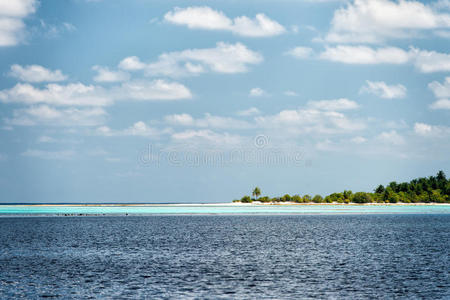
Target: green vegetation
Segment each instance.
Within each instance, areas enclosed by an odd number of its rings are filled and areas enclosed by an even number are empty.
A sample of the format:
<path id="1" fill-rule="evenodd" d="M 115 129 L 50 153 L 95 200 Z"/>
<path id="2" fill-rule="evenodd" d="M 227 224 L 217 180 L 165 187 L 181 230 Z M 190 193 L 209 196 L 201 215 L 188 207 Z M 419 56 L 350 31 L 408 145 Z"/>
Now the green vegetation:
<path id="1" fill-rule="evenodd" d="M 254 195 L 257 200 L 258 198 L 261 194 L 261 192 L 259 188 L 260 187 L 255 187 L 255 188 L 252 193 L 253 197 Z"/>
<path id="2" fill-rule="evenodd" d="M 309 194 L 302 197 L 299 194 L 291 196 L 288 193 L 281 197 L 277 197 L 271 198 L 267 196 L 260 197 L 261 191 L 259 187 L 255 187 L 252 194 L 255 198 L 246 195 L 239 200 L 235 200 L 232 202 L 251 203 L 254 201 L 258 201 L 262 203 L 275 203 L 284 202 L 307 203 L 356 203 L 360 204 L 369 203 L 450 203 L 450 179 L 447 179 L 444 171 L 439 171 L 436 176 L 432 176 L 415 179 L 409 182 L 398 183 L 394 181 L 385 186 L 381 185 L 375 188 L 373 193 L 361 192 L 352 193 L 352 191 L 346 190 L 340 193 L 332 193 L 324 198 L 320 195 L 316 195 L 312 198 Z"/>

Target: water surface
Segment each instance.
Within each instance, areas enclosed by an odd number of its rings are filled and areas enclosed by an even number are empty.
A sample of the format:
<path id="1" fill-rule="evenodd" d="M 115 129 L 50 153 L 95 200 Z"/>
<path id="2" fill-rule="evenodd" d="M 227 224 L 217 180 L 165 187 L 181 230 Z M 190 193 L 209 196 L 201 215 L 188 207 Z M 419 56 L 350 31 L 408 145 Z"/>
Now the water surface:
<path id="1" fill-rule="evenodd" d="M 30 299 L 42 297 L 66 298 L 169 299 L 307 299 L 311 298 L 330 299 L 386 298 L 415 299 L 448 299 L 450 295 L 450 229 L 450 214 L 401 214 L 389 215 L 379 214 L 351 215 L 211 215 L 68 217 L 0 217 L 0 299 L 19 297 Z"/>
<path id="2" fill-rule="evenodd" d="M 0 215 L 25 214 L 45 215 L 66 214 L 169 214 L 343 214 L 351 213 L 356 214 L 379 213 L 387 214 L 392 213 L 416 213 L 423 214 L 450 213 L 450 205 L 202 205 L 161 205 L 139 206 L 119 206 L 115 205 L 105 206 L 79 206 L 59 205 L 55 206 L 43 205 L 0 205 Z"/>

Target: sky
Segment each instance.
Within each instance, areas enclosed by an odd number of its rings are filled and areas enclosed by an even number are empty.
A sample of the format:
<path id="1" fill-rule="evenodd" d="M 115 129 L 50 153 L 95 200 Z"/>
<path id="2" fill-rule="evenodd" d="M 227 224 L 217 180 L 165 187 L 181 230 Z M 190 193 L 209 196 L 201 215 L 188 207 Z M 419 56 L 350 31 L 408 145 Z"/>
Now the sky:
<path id="1" fill-rule="evenodd" d="M 433 175 L 439 170 L 450 173 L 450 1 L 330 0 L 221 0 L 199 1 L 147 0 L 14 0 L 0 0 L 0 203 L 120 202 L 229 202 L 250 193 L 256 185 L 268 196 L 327 194 L 344 190 L 371 191 L 379 184 L 408 181 L 414 178 Z"/>

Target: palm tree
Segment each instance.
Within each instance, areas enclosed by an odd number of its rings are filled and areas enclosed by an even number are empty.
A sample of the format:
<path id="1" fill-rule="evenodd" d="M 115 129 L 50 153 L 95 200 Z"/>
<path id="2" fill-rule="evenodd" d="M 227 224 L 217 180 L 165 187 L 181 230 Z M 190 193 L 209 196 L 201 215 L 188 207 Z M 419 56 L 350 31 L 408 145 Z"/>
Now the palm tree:
<path id="1" fill-rule="evenodd" d="M 257 200 L 258 198 L 261 194 L 261 192 L 259 188 L 260 187 L 255 187 L 252 193 L 253 197 L 254 195 Z"/>

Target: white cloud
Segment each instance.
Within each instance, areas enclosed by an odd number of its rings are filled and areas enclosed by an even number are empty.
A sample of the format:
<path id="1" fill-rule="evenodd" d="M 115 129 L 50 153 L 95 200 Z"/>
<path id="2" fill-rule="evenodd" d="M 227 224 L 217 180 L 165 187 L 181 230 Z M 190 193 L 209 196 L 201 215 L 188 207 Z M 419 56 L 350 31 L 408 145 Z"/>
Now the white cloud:
<path id="1" fill-rule="evenodd" d="M 60 70 L 55 70 L 53 71 L 45 68 L 39 65 L 34 65 L 22 66 L 17 64 L 13 64 L 11 68 L 9 75 L 18 79 L 22 81 L 31 82 L 50 82 L 63 81 L 67 79 L 67 76 L 63 74 Z"/>
<path id="2" fill-rule="evenodd" d="M 215 116 L 208 113 L 206 113 L 204 118 L 195 119 L 188 114 L 181 114 L 169 115 L 165 117 L 165 121 L 172 125 L 185 126 L 197 127 L 206 128 L 231 129 L 247 129 L 253 127 L 249 122 L 228 117 Z"/>
<path id="3" fill-rule="evenodd" d="M 270 129 L 277 128 L 283 128 L 283 131 L 289 132 L 293 134 L 309 134 L 313 133 L 328 134 L 335 134 L 351 132 L 365 129 L 366 125 L 363 121 L 357 120 L 352 120 L 348 118 L 342 113 L 333 111 L 325 111 L 314 109 L 301 109 L 297 110 L 284 110 L 275 115 L 269 116 L 255 117 L 256 124 L 262 128 L 266 128 Z"/>
<path id="4" fill-rule="evenodd" d="M 393 47 L 387 47 L 375 49 L 365 46 L 349 46 L 339 45 L 335 47 L 327 47 L 325 51 L 320 54 L 321 59 L 350 64 L 380 64 L 384 63 L 395 64 L 403 64 L 408 62 L 410 58 L 409 53 L 399 48 Z"/>
<path id="5" fill-rule="evenodd" d="M 328 100 L 313 101 L 309 101 L 307 104 L 309 108 L 319 110 L 332 111 L 336 111 L 351 110 L 359 108 L 359 106 L 356 102 L 343 98 L 340 99 Z"/>
<path id="6" fill-rule="evenodd" d="M 30 149 L 22 153 L 22 155 L 25 156 L 43 159 L 50 160 L 62 160 L 71 159 L 75 154 L 75 152 L 71 150 L 57 151 L 47 151 L 32 149 Z"/>
<path id="7" fill-rule="evenodd" d="M 156 100 L 170 100 L 189 99 L 193 97 L 189 89 L 182 84 L 159 79 L 151 81 L 140 80 L 125 82 L 120 86 L 115 88 L 112 88 L 110 93 L 112 97 L 122 100 L 132 99 L 133 100 L 145 100 L 149 101 Z"/>
<path id="8" fill-rule="evenodd" d="M 182 114 L 178 114 L 170 115 L 165 117 L 165 121 L 169 123 L 174 125 L 187 126 L 193 126 L 195 122 L 193 117 L 191 115 L 184 113 Z"/>
<path id="9" fill-rule="evenodd" d="M 138 121 L 130 127 L 126 129 L 120 130 L 113 130 L 106 126 L 101 126 L 96 129 L 96 134 L 104 136 L 132 136 L 151 137 L 155 138 L 159 136 L 164 133 L 168 133 L 168 130 L 160 130 L 149 126 L 142 121 Z"/>
<path id="10" fill-rule="evenodd" d="M 295 92 L 290 90 L 289 90 L 285 91 L 284 94 L 285 96 L 294 97 L 299 95 Z"/>
<path id="11" fill-rule="evenodd" d="M 259 109 L 255 107 L 251 107 L 251 108 L 244 110 L 238 111 L 236 114 L 239 116 L 250 116 L 257 115 L 261 113 Z"/>
<path id="12" fill-rule="evenodd" d="M 418 135 L 426 137 L 446 137 L 450 135 L 450 127 L 442 126 L 436 126 L 423 123 L 415 123 L 414 128 L 414 132 Z"/>
<path id="13" fill-rule="evenodd" d="M 401 145 L 405 143 L 405 138 L 396 132 L 398 131 L 392 130 L 388 132 L 383 132 L 379 135 L 377 136 L 377 140 L 384 143 L 394 145 Z"/>
<path id="14" fill-rule="evenodd" d="M 37 0 L 2 0 L 0 3 L 0 47 L 5 46 L 13 46 L 18 44 L 23 41 L 25 33 L 25 25 L 23 19 L 30 15 L 34 13 L 38 4 Z"/>
<path id="15" fill-rule="evenodd" d="M 134 71 L 139 70 L 144 70 L 145 74 L 149 76 L 169 76 L 173 77 L 184 76 L 190 76 L 208 72 L 225 73 L 231 74 L 247 72 L 249 65 L 253 65 L 258 64 L 263 61 L 262 55 L 249 49 L 244 45 L 240 43 L 230 44 L 222 42 L 218 42 L 215 48 L 195 49 L 189 49 L 178 52 L 170 52 L 161 54 L 157 61 L 147 64 L 142 62 L 136 57 L 127 57 L 119 63 L 119 67 L 124 70 Z"/>
<path id="16" fill-rule="evenodd" d="M 268 96 L 268 93 L 264 90 L 258 87 L 254 87 L 256 88 L 252 88 L 249 92 L 249 96 L 252 97 L 259 97 Z"/>
<path id="17" fill-rule="evenodd" d="M 22 126 L 44 125 L 53 126 L 94 126 L 103 123 L 107 114 L 103 109 L 99 108 L 79 109 L 75 108 L 57 109 L 44 105 L 34 106 L 23 109 L 13 110 L 13 119 L 5 119 L 5 123 L 9 125 Z"/>
<path id="18" fill-rule="evenodd" d="M 445 53 L 441 53 L 433 51 L 422 50 L 414 48 L 411 48 L 410 52 L 412 57 L 414 58 L 414 64 L 420 71 L 424 73 L 441 72 L 446 72 L 450 71 L 450 54 Z"/>
<path id="19" fill-rule="evenodd" d="M 7 103 L 11 102 L 29 104 L 37 104 L 42 103 L 56 105 L 62 105 L 69 106 L 73 105 L 88 106 L 102 106 L 110 104 L 111 100 L 100 87 L 91 85 L 85 85 L 81 83 L 73 83 L 65 85 L 53 84 L 47 84 L 44 88 L 40 89 L 26 83 L 18 83 L 13 88 L 0 91 L 0 101 Z"/>
<path id="20" fill-rule="evenodd" d="M 313 52 L 313 49 L 308 47 L 296 47 L 292 49 L 291 49 L 284 53 L 287 55 L 289 55 L 295 58 L 302 59 L 308 58 L 312 56 Z"/>
<path id="21" fill-rule="evenodd" d="M 432 91 L 434 94 L 436 98 L 450 98 L 450 77 L 446 77 L 443 83 L 442 84 L 436 81 L 431 82 L 428 86 Z"/>
<path id="22" fill-rule="evenodd" d="M 136 56 L 132 56 L 124 59 L 119 63 L 119 68 L 126 70 L 133 71 L 141 70 L 145 69 L 146 65 L 145 63 L 141 62 L 139 58 Z"/>
<path id="23" fill-rule="evenodd" d="M 319 56 L 320 59 L 349 64 L 401 64 L 412 63 L 420 72 L 425 73 L 450 71 L 450 54 L 440 53 L 433 51 L 422 50 L 411 47 L 409 51 L 404 50 L 396 47 L 391 47 L 373 48 L 366 46 L 357 46 L 339 45 L 335 47 L 327 47 Z"/>
<path id="24" fill-rule="evenodd" d="M 430 107 L 432 109 L 445 109 L 450 110 L 450 100 L 448 99 L 439 99 L 431 104 Z"/>
<path id="25" fill-rule="evenodd" d="M 197 7 L 177 8 L 165 14 L 164 19 L 168 22 L 179 25 L 185 25 L 189 28 L 193 29 L 220 30 L 229 31 L 241 36 L 254 37 L 265 37 L 279 35 L 285 32 L 287 30 L 276 21 L 272 20 L 262 13 L 256 15 L 254 19 L 249 18 L 246 16 L 237 17 L 232 20 L 226 16 L 223 12 L 215 10 L 206 6 L 201 7 Z"/>
<path id="26" fill-rule="evenodd" d="M 53 84 L 48 84 L 44 88 L 40 89 L 28 84 L 17 83 L 12 89 L 0 90 L 0 101 L 7 103 L 42 104 L 48 104 L 62 106 L 103 106 L 112 104 L 116 100 L 169 100 L 188 99 L 192 97 L 190 90 L 180 83 L 162 80 L 144 81 L 132 81 L 123 83 L 119 86 L 115 86 L 108 89 L 92 85 L 85 85 L 81 83 L 73 83 L 65 85 Z"/>
<path id="27" fill-rule="evenodd" d="M 426 30 L 450 27 L 450 15 L 446 13 L 441 13 L 429 6 L 417 1 L 410 1 L 402 0 L 398 1 L 380 0 L 356 0 L 353 2 L 348 2 L 347 6 L 339 9 L 335 11 L 334 16 L 331 22 L 331 29 L 324 39 L 328 42 L 345 43 L 357 42 L 355 43 L 379 43 L 391 38 L 407 38 L 415 36 L 422 30 Z"/>
<path id="28" fill-rule="evenodd" d="M 360 93 L 370 93 L 382 98 L 387 99 L 403 98 L 406 96 L 407 88 L 400 84 L 394 85 L 387 85 L 384 81 L 374 82 L 367 80 L 366 83 L 367 85 L 362 87 L 360 90 Z"/>
<path id="29" fill-rule="evenodd" d="M 195 147 L 195 146 L 204 144 L 212 146 L 231 147 L 242 144 L 243 140 L 241 136 L 237 135 L 232 135 L 228 133 L 217 133 L 211 130 L 207 129 L 203 129 L 201 130 L 188 130 L 180 132 L 175 133 L 171 136 L 174 142 L 183 144 Z"/>
<path id="30" fill-rule="evenodd" d="M 121 71 L 110 71 L 108 67 L 104 67 L 96 65 L 92 67 L 93 70 L 97 72 L 97 74 L 94 78 L 94 81 L 99 82 L 110 82 L 127 81 L 130 77 L 128 73 Z"/>
<path id="31" fill-rule="evenodd" d="M 431 82 L 428 86 L 432 91 L 436 98 L 439 98 L 435 102 L 430 105 L 431 110 L 432 109 L 450 109 L 450 77 L 446 77 L 443 83 L 442 84 L 436 81 Z"/>

